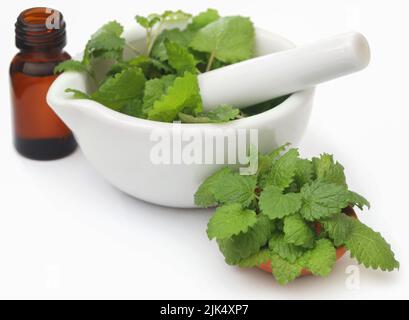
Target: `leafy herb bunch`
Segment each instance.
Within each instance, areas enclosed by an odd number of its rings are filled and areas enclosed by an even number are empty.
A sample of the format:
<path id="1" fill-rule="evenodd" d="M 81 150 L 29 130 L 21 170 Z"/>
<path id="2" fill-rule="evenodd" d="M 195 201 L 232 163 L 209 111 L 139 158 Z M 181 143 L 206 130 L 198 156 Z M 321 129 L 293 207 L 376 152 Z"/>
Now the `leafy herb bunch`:
<path id="1" fill-rule="evenodd" d="M 203 112 L 197 77 L 197 74 L 254 57 L 254 28 L 252 22 L 247 18 L 239 16 L 221 17 L 215 9 L 210 9 L 193 17 L 182 11 L 166 11 L 161 14 L 152 14 L 146 17 L 136 16 L 136 22 L 146 30 L 146 47 L 144 52 L 139 52 L 132 45 L 126 42 L 123 36 L 124 29 L 117 21 L 108 22 L 94 34 L 87 43 L 82 61 L 70 60 L 62 63 L 55 69 L 57 73 L 70 71 L 86 73 L 97 82 L 97 89 L 91 94 L 72 89 L 66 89 L 79 99 L 92 99 L 114 110 L 133 116 L 146 119 L 167 122 L 178 120 L 191 123 L 214 122 L 225 122 L 241 116 L 239 110 L 229 105 L 223 105 L 210 112 Z M 101 81 L 97 81 L 98 60 L 109 60 L 113 66 Z M 123 57 L 125 48 L 133 52 L 134 57 L 125 61 Z M 187 25 L 184 29 L 174 28 L 178 24 Z"/>
<path id="2" fill-rule="evenodd" d="M 208 224 L 207 234 L 210 240 L 216 239 L 220 249 L 228 264 L 247 268 L 259 266 L 264 263 L 270 263 L 274 276 L 279 283 L 284 285 L 299 277 L 304 268 L 317 276 L 326 276 L 330 274 L 336 261 L 336 247 L 345 246 L 359 263 L 369 268 L 391 271 L 399 267 L 399 263 L 395 258 L 390 246 L 380 235 L 358 220 L 343 213 L 343 209 L 352 206 L 362 209 L 371 205 L 364 197 L 348 189 L 343 166 L 334 160 L 332 155 L 325 154 L 311 160 L 301 159 L 296 148 L 287 150 L 287 145 L 279 148 L 266 155 L 259 155 L 259 166 L 257 174 L 252 176 L 245 176 L 227 167 L 216 172 L 203 183 L 195 195 L 195 203 L 201 207 L 218 207 Z"/>

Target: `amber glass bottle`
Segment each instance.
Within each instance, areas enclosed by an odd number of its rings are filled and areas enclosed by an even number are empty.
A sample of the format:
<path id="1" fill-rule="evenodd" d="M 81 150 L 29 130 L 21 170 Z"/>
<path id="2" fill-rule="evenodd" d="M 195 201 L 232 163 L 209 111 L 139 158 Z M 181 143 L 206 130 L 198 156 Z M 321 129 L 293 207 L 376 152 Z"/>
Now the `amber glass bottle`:
<path id="1" fill-rule="evenodd" d="M 54 68 L 62 61 L 70 59 L 70 55 L 63 50 L 66 44 L 66 37 L 65 24 L 62 14 L 55 10 L 46 8 L 33 8 L 22 12 L 18 18 L 15 29 L 16 35 L 16 47 L 21 50 L 14 58 L 10 66 L 11 89 L 14 129 L 14 144 L 18 152 L 25 157 L 38 160 L 51 160 L 61 158 L 70 154 L 76 149 L 76 141 L 68 128 L 58 117 L 48 105 L 46 101 L 46 96 L 50 86 L 56 78 L 54 74 Z"/>

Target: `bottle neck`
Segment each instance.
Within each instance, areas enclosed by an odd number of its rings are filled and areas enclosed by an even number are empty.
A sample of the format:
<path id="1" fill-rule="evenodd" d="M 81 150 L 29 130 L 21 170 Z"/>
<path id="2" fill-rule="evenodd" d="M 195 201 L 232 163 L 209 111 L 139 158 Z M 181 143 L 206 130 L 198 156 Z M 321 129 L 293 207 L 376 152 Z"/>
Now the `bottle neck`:
<path id="1" fill-rule="evenodd" d="M 36 48 L 22 48 L 24 49 L 20 49 L 20 54 L 25 55 L 32 55 L 48 57 L 55 57 L 60 55 L 65 52 L 64 49 L 65 48 L 53 48 L 45 50 Z"/>
<path id="2" fill-rule="evenodd" d="M 19 16 L 15 25 L 16 41 L 16 45 L 22 52 L 26 52 L 44 54 L 55 54 L 60 53 L 66 44 L 66 25 L 62 15 L 59 11 L 48 8 L 33 8 L 22 12 Z"/>

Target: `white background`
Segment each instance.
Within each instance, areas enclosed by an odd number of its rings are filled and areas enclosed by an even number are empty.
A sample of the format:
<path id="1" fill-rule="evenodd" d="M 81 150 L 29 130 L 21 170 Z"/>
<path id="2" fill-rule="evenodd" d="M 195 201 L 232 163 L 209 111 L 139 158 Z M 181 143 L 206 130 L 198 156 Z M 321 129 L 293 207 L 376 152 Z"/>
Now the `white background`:
<path id="1" fill-rule="evenodd" d="M 409 243 L 408 216 L 409 183 L 408 156 L 409 119 L 408 114 L 409 6 L 406 0 L 379 1 L 367 0 L 296 0 L 162 1 L 119 0 L 115 1 L 41 1 L 20 0 L 3 2 L 0 14 L 1 33 L 0 94 L 0 298 L 161 298 L 252 299 L 409 298 L 408 259 L 406 249 Z M 346 268 L 355 263 L 347 257 L 338 263 L 332 275 L 326 279 L 304 278 L 286 287 L 279 287 L 270 275 L 257 270 L 240 270 L 225 264 L 215 245 L 206 239 L 205 228 L 212 211 L 168 209 L 147 204 L 127 196 L 108 185 L 94 170 L 79 151 L 70 157 L 59 161 L 44 163 L 27 160 L 17 155 L 11 144 L 10 109 L 7 72 L 9 63 L 15 52 L 13 26 L 18 13 L 29 6 L 53 6 L 63 12 L 68 24 L 69 43 L 67 50 L 73 54 L 82 50 L 90 34 L 108 20 L 117 19 L 125 24 L 132 24 L 133 15 L 179 8 L 194 13 L 209 7 L 217 8 L 223 15 L 240 14 L 250 16 L 257 25 L 283 35 L 299 44 L 353 29 L 363 32 L 371 43 L 373 58 L 370 67 L 361 73 L 319 86 L 310 125 L 299 149 L 305 157 L 324 152 L 333 153 L 346 168 L 351 188 L 365 195 L 371 200 L 373 208 L 361 216 L 362 220 L 382 233 L 392 245 L 401 263 L 401 270 L 390 274 L 360 269 L 360 289 L 352 290 L 345 285 L 347 279 Z"/>

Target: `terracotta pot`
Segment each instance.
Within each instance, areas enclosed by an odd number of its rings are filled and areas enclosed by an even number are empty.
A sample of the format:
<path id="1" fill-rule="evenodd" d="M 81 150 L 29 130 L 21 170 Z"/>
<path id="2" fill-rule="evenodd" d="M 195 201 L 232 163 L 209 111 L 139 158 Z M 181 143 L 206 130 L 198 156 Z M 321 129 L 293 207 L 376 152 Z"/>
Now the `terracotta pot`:
<path id="1" fill-rule="evenodd" d="M 347 251 L 347 249 L 343 246 L 336 249 L 336 259 L 337 261 L 343 257 Z M 272 273 L 271 262 L 269 261 L 264 263 L 263 263 L 257 268 L 259 268 L 266 272 L 271 273 Z M 356 219 L 358 219 L 356 214 L 352 207 L 348 207 L 343 210 L 345 214 Z M 300 275 L 301 276 L 308 276 L 313 274 L 308 270 L 306 269 L 303 269 Z M 316 228 L 317 234 L 320 234 L 321 230 L 321 226 L 318 222 Z"/>

